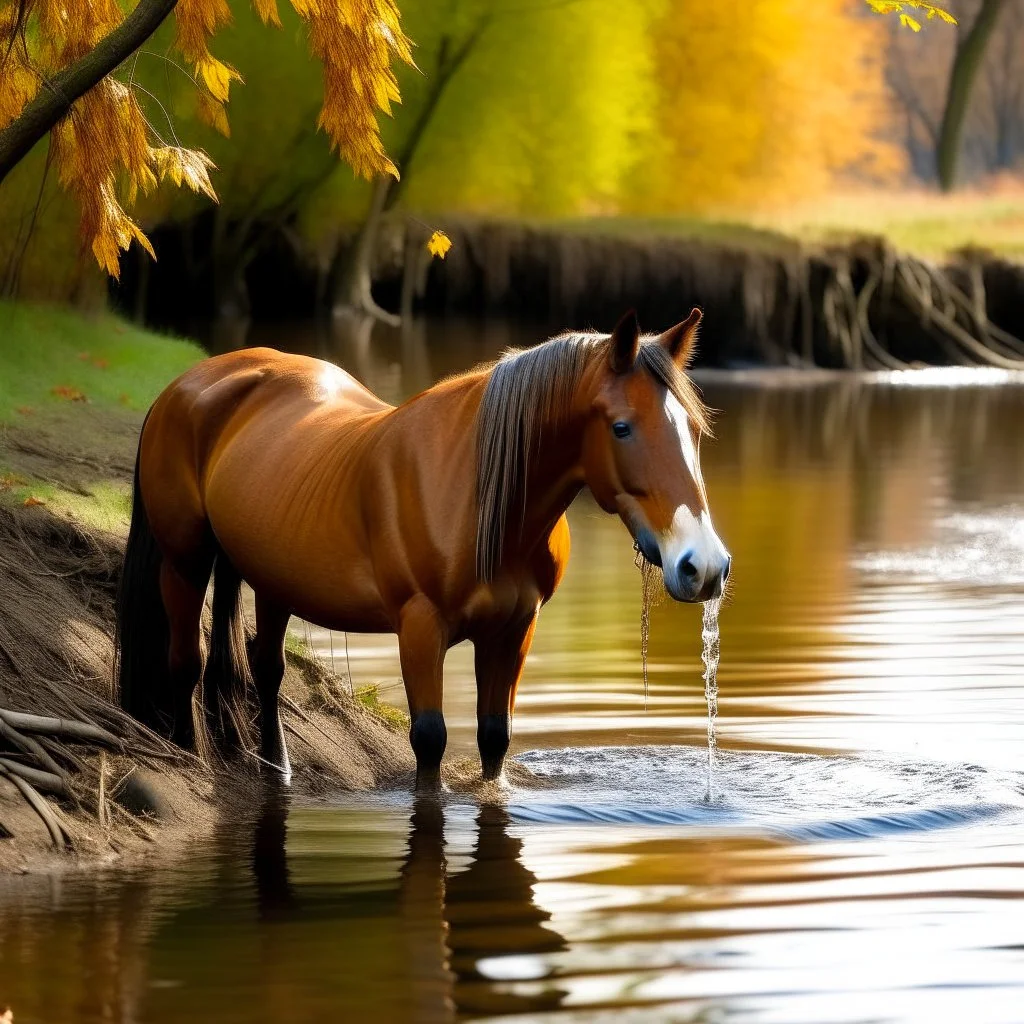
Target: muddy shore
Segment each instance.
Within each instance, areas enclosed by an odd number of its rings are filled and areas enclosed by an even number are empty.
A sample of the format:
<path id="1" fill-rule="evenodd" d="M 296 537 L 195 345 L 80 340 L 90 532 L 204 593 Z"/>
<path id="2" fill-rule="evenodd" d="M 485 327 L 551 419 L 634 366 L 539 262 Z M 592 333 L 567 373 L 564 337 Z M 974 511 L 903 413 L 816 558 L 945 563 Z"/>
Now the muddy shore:
<path id="1" fill-rule="evenodd" d="M 0 774 L 0 873 L 62 869 L 176 856 L 191 839 L 209 834 L 218 824 L 244 814 L 267 784 L 254 757 L 212 765 L 180 752 L 125 718 L 113 698 L 112 681 L 114 599 L 128 520 L 116 516 L 108 529 L 43 504 L 24 504 L 0 501 L 0 708 L 10 712 L 87 722 L 119 738 L 119 748 L 63 743 L 45 735 L 37 735 L 70 782 L 66 795 L 43 795 L 63 837 L 60 844 L 11 776 Z M 413 763 L 403 728 L 349 695 L 348 686 L 307 653 L 292 649 L 282 693 L 282 712 L 294 769 L 291 792 L 299 798 L 410 781 Z M 141 415 L 112 415 L 99 408 L 78 407 L 43 427 L 7 427 L 0 435 L 0 463 L 26 478 L 48 481 L 88 501 L 94 477 L 128 487 Z M 31 759 L 0 736 L 0 758 L 24 769 Z"/>

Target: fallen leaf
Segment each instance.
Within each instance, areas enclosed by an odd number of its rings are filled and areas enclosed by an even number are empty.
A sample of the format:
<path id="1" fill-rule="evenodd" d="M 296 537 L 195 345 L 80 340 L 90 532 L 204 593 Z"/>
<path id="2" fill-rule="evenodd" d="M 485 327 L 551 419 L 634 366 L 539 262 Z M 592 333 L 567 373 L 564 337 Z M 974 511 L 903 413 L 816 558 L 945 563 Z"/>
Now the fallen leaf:
<path id="1" fill-rule="evenodd" d="M 132 400 L 130 395 L 126 393 L 121 393 L 118 400 L 120 404 L 127 406 L 131 404 Z"/>
<path id="2" fill-rule="evenodd" d="M 29 406 L 18 406 L 15 410 L 19 415 L 26 416 L 30 416 L 34 414 L 34 409 Z"/>
<path id="3" fill-rule="evenodd" d="M 430 237 L 426 245 L 428 251 L 432 256 L 436 256 L 443 260 L 452 246 L 450 238 L 443 232 L 439 230 L 435 230 Z"/>
<path id="4" fill-rule="evenodd" d="M 90 352 L 80 352 L 78 355 L 78 359 L 81 361 L 88 361 L 90 358 Z"/>
<path id="5" fill-rule="evenodd" d="M 0 475 L 0 490 L 6 490 L 18 486 L 24 485 L 28 482 L 11 472 Z"/>
<path id="6" fill-rule="evenodd" d="M 93 365 L 97 368 L 101 369 L 105 369 L 109 366 L 107 360 L 101 358 L 97 358 L 93 360 Z"/>
<path id="7" fill-rule="evenodd" d="M 88 400 L 85 394 L 78 388 L 68 385 L 57 385 L 51 389 L 51 393 L 57 397 L 67 401 L 78 402 L 87 402 Z"/>
<path id="8" fill-rule="evenodd" d="M 27 507 L 40 506 L 46 504 L 45 500 L 33 495 L 31 495 L 23 501 L 23 506 Z"/>

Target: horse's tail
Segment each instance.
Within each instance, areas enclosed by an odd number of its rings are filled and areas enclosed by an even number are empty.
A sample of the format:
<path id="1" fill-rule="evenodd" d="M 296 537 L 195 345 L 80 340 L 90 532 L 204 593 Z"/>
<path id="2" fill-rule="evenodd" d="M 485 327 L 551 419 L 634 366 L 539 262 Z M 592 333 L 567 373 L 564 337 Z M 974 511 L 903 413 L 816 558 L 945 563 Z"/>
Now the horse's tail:
<path id="1" fill-rule="evenodd" d="M 208 658 L 203 678 L 203 697 L 208 728 L 217 747 L 225 751 L 252 746 L 252 718 L 249 705 L 252 680 L 247 648 L 248 640 L 241 598 L 242 577 L 221 550 L 215 560 L 212 623 Z"/>
<path id="2" fill-rule="evenodd" d="M 169 626 L 160 591 L 160 571 L 162 556 L 152 531 L 139 486 L 139 463 L 141 456 L 141 435 L 140 449 L 136 459 L 133 487 L 131 522 L 116 599 L 116 621 L 114 675 L 116 689 L 122 707 L 135 718 L 155 730 L 166 734 L 173 722 L 174 708 L 168 664 Z"/>

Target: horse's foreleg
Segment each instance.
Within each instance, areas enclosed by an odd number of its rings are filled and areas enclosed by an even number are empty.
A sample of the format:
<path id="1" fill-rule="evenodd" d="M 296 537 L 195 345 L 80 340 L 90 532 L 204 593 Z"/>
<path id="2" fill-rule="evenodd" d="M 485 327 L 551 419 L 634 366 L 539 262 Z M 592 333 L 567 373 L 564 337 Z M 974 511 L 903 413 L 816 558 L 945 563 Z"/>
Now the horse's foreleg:
<path id="1" fill-rule="evenodd" d="M 269 601 L 257 593 L 256 598 L 256 618 L 257 632 L 253 653 L 253 675 L 260 707 L 261 758 L 279 770 L 286 781 L 290 779 L 291 771 L 279 711 L 279 692 L 285 669 L 285 638 L 290 612 L 287 608 Z"/>
<path id="2" fill-rule="evenodd" d="M 411 717 L 410 741 L 417 760 L 417 789 L 436 789 L 440 787 L 440 766 L 447 742 L 447 733 L 442 710 L 443 666 L 447 645 L 447 627 L 433 604 L 421 595 L 409 601 L 402 610 L 398 635 L 402 671 Z"/>
<path id="3" fill-rule="evenodd" d="M 478 720 L 477 738 L 484 780 L 493 780 L 500 777 L 511 736 L 511 722 L 516 692 L 525 660 L 533 638 L 537 618 L 536 614 L 529 619 L 494 635 L 478 639 L 475 644 L 475 664 L 478 694 L 477 710 Z"/>
<path id="4" fill-rule="evenodd" d="M 195 734 L 192 703 L 194 693 L 203 672 L 203 655 L 200 624 L 206 589 L 212 567 L 212 558 L 197 565 L 186 567 L 164 558 L 160 571 L 160 590 L 169 625 L 168 667 L 173 704 L 172 740 L 187 750 L 195 747 Z"/>

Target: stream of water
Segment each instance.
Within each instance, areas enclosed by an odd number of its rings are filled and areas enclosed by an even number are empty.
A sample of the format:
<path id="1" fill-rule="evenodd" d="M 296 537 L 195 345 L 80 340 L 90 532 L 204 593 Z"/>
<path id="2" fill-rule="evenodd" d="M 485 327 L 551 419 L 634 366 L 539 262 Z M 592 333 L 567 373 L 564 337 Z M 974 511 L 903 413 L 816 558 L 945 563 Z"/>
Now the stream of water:
<path id="1" fill-rule="evenodd" d="M 717 675 L 720 656 L 720 640 L 719 615 L 722 601 L 718 597 L 703 604 L 701 637 L 702 641 L 701 659 L 704 665 L 704 692 L 708 715 L 707 728 L 707 785 L 705 799 L 708 804 L 714 800 L 713 787 L 717 741 L 716 732 L 716 722 L 718 711 L 718 696 Z"/>

